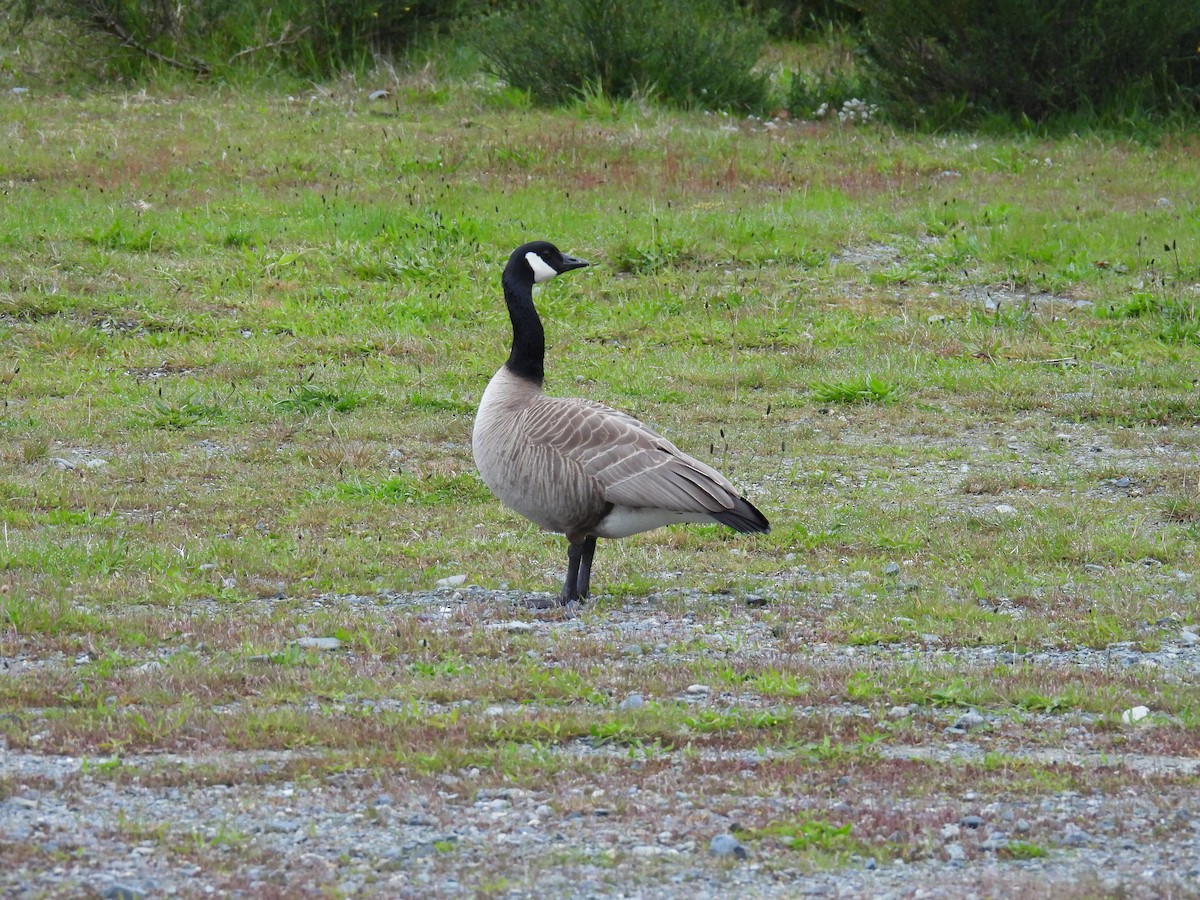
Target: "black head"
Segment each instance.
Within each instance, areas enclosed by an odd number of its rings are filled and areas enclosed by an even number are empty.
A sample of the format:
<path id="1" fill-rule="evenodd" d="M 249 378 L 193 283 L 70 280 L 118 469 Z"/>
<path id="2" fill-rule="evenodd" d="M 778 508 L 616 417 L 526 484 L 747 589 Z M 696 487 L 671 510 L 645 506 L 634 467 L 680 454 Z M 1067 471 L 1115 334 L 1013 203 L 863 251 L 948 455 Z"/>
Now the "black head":
<path id="1" fill-rule="evenodd" d="M 587 261 L 562 253 L 552 244 L 545 241 L 534 241 L 518 247 L 511 255 L 504 274 L 506 279 L 511 278 L 528 283 L 543 283 L 567 271 L 584 267 L 589 265 Z"/>

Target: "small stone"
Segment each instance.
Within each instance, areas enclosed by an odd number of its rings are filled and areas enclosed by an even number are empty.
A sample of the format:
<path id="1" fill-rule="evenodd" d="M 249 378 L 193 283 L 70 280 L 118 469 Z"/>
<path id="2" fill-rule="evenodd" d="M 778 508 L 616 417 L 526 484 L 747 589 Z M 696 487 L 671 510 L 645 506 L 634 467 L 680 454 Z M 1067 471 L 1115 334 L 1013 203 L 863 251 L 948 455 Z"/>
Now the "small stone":
<path id="1" fill-rule="evenodd" d="M 876 859 L 873 857 L 868 857 L 864 862 L 864 868 L 869 871 L 873 871 L 877 869 L 878 865 Z"/>
<path id="2" fill-rule="evenodd" d="M 986 719 L 981 715 L 973 710 L 970 710 L 958 718 L 952 727 L 966 731 L 978 728 L 986 724 Z"/>
<path id="3" fill-rule="evenodd" d="M 911 713 L 909 706 L 892 706 L 888 712 L 888 717 L 892 719 L 901 719 L 909 717 Z"/>
<path id="4" fill-rule="evenodd" d="M 1068 846 L 1081 846 L 1087 843 L 1091 838 L 1090 834 L 1072 823 L 1067 825 L 1063 832 L 1062 843 Z"/>
<path id="5" fill-rule="evenodd" d="M 389 92 L 385 89 L 380 89 L 372 91 L 368 95 L 368 100 L 375 101 L 385 99 L 389 96 Z"/>
<path id="6" fill-rule="evenodd" d="M 1198 635 L 1194 632 L 1185 630 L 1181 634 L 1180 639 L 1182 643 L 1188 646 L 1195 646 L 1200 643 L 1200 635 Z"/>
<path id="7" fill-rule="evenodd" d="M 720 857 L 733 857 L 739 859 L 747 858 L 747 852 L 743 845 L 732 835 L 723 833 L 715 836 L 710 841 L 709 850 L 710 854 Z"/>
<path id="8" fill-rule="evenodd" d="M 1013 827 L 1014 831 L 1019 834 L 1026 834 L 1031 830 L 1031 826 L 1028 820 L 1021 818 L 1016 821 Z"/>
<path id="9" fill-rule="evenodd" d="M 458 574 L 438 579 L 435 583 L 435 588 L 448 588 L 457 587 L 465 583 L 467 576 L 462 574 Z"/>
<path id="10" fill-rule="evenodd" d="M 621 651 L 623 656 L 632 657 L 637 657 L 643 655 L 643 649 L 638 643 L 631 643 L 623 647 Z"/>
<path id="11" fill-rule="evenodd" d="M 67 459 L 59 457 L 54 457 L 49 460 L 56 467 L 65 471 L 70 471 L 75 469 L 76 467 L 75 463 Z"/>
<path id="12" fill-rule="evenodd" d="M 1009 844 L 1009 839 L 1000 833 L 989 837 L 980 843 L 980 849 L 990 852 L 995 852 L 1007 848 Z"/>
<path id="13" fill-rule="evenodd" d="M 295 646 L 304 649 L 310 649 L 324 651 L 330 651 L 339 649 L 342 645 L 342 640 L 332 637 L 301 637 L 294 642 Z"/>
<path id="14" fill-rule="evenodd" d="M 966 855 L 964 848 L 960 843 L 949 843 L 944 847 L 948 863 L 960 863 L 965 861 Z"/>
<path id="15" fill-rule="evenodd" d="M 1148 707 L 1141 705 L 1125 710 L 1122 714 L 1122 720 L 1124 724 L 1135 724 L 1148 716 L 1151 711 Z"/>
<path id="16" fill-rule="evenodd" d="M 127 885 L 121 884 L 114 884 L 101 893 L 102 900 L 142 900 L 144 895 L 138 890 Z"/>
<path id="17" fill-rule="evenodd" d="M 961 818 L 959 824 L 967 828 L 976 829 L 982 826 L 984 823 L 983 819 L 977 815 L 966 815 Z"/>
<path id="18" fill-rule="evenodd" d="M 694 695 L 707 695 L 710 691 L 710 687 L 706 685 L 697 683 L 690 685 L 686 688 L 686 693 Z"/>
<path id="19" fill-rule="evenodd" d="M 946 823 L 940 830 L 940 835 L 943 840 L 948 841 L 959 836 L 961 832 L 961 826 L 953 823 Z"/>
<path id="20" fill-rule="evenodd" d="M 643 695 L 635 692 L 630 694 L 623 700 L 619 703 L 618 708 L 622 710 L 636 710 L 644 708 L 645 702 Z"/>
<path id="21" fill-rule="evenodd" d="M 998 514 L 1006 516 L 1009 516 L 1017 514 L 1018 510 L 1014 507 L 1008 504 L 999 504 L 994 507 L 994 511 Z"/>
<path id="22" fill-rule="evenodd" d="M 541 819 L 547 819 L 553 815 L 553 808 L 546 804 L 540 804 L 535 810 L 535 814 Z"/>
<path id="23" fill-rule="evenodd" d="M 1112 482 L 1113 486 L 1120 488 L 1128 488 L 1131 484 L 1131 479 L 1126 476 L 1122 476 L 1113 480 Z"/>
<path id="24" fill-rule="evenodd" d="M 885 576 L 894 576 L 898 575 L 900 571 L 900 565 L 893 561 L 884 565 L 882 572 Z"/>
<path id="25" fill-rule="evenodd" d="M 756 594 L 751 594 L 746 596 L 745 601 L 747 607 L 752 608 L 761 608 L 767 606 L 769 602 L 767 598 Z"/>

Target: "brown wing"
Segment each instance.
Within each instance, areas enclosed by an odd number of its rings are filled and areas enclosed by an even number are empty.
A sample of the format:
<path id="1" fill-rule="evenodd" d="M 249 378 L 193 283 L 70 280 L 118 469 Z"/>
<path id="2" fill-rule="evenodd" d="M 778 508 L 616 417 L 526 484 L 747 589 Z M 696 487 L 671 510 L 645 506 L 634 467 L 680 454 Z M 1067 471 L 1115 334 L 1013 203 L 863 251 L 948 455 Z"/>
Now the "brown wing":
<path id="1" fill-rule="evenodd" d="M 525 410 L 525 433 L 530 443 L 544 447 L 598 486 L 607 502 L 623 506 L 703 513 L 720 513 L 734 508 L 740 497 L 730 482 L 714 469 L 680 451 L 672 443 L 632 416 L 593 401 L 542 396 Z"/>

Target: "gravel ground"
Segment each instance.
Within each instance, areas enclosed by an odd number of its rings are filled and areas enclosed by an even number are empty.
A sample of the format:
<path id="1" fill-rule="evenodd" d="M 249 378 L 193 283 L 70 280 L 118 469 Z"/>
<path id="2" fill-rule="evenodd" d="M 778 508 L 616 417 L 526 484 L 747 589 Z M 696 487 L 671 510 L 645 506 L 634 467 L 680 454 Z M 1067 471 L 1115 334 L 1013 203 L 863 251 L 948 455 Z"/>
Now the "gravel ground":
<path id="1" fill-rule="evenodd" d="M 353 769 L 290 779 L 279 774 L 306 751 L 125 755 L 119 760 L 73 758 L 5 748 L 0 754 L 0 892 L 13 897 L 301 896 L 305 895 L 647 897 L 843 897 L 1200 896 L 1200 757 L 1167 753 L 1119 752 L 1096 740 L 1096 717 L 1078 713 L 1012 716 L 955 708 L 900 708 L 882 715 L 919 721 L 919 743 L 885 742 L 875 758 L 881 768 L 982 763 L 1000 749 L 1009 759 L 1096 777 L 1096 789 L 977 793 L 952 778 L 944 791 L 885 791 L 868 766 L 838 779 L 834 791 L 815 782 L 758 788 L 756 775 L 771 763 L 771 748 L 669 752 L 656 760 L 634 758 L 626 748 L 583 740 L 564 741 L 551 752 L 611 762 L 603 789 L 585 777 L 550 779 L 544 789 L 510 787 L 499 774 L 476 769 L 425 777 Z M 525 612 L 527 596 L 465 588 L 417 594 L 324 597 L 310 603 L 393 616 L 426 615 L 432 628 L 449 626 L 467 605 L 482 609 L 494 628 L 526 632 L 550 641 L 585 628 L 623 646 L 640 642 L 621 664 L 640 665 L 689 632 L 688 617 L 668 617 L 654 597 L 573 620 Z M 800 810 L 833 821 L 895 821 L 908 837 L 909 852 L 853 856 L 830 869 L 799 861 L 777 845 L 752 839 L 746 823 L 779 820 Z M 936 651 L 968 664 L 1022 662 L 1041 667 L 1101 671 L 1137 667 L 1192 684 L 1200 677 L 1200 650 L 1183 634 L 1150 653 L 1129 645 L 1017 655 L 992 647 Z M 806 650 L 811 663 L 827 666 L 926 659 L 928 646 L 853 647 L 816 644 Z M 695 685 L 674 701 L 722 709 L 755 700 Z M 880 710 L 845 702 L 804 711 L 828 720 L 881 718 Z M 762 624 L 731 616 L 729 642 L 751 655 Z M 75 663 L 72 659 L 5 659 L 9 677 Z M 1066 734 L 1070 746 L 1023 748 L 1021 738 L 1043 728 Z"/>

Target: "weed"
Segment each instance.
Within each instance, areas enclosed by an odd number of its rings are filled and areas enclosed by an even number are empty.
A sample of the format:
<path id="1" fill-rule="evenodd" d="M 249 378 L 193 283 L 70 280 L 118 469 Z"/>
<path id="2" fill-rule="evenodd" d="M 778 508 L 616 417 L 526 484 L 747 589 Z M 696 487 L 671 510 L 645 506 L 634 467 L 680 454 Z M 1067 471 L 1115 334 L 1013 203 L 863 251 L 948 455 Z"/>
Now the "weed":
<path id="1" fill-rule="evenodd" d="M 813 399 L 821 403 L 841 403 L 845 404 L 866 403 L 888 403 L 897 400 L 900 386 L 897 382 L 869 375 L 833 382 L 820 382 L 813 386 Z"/>

